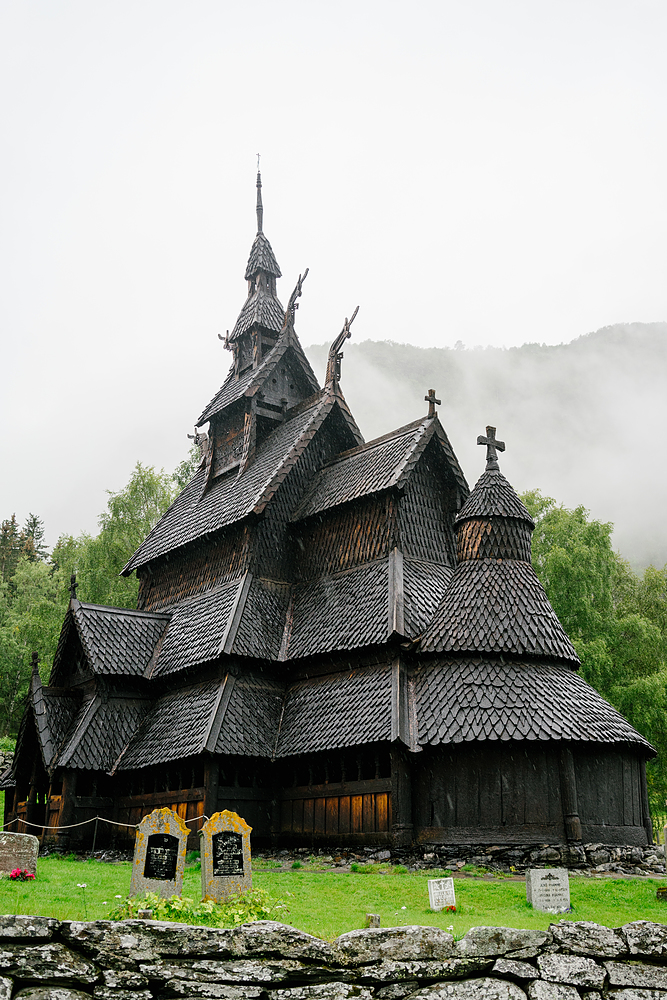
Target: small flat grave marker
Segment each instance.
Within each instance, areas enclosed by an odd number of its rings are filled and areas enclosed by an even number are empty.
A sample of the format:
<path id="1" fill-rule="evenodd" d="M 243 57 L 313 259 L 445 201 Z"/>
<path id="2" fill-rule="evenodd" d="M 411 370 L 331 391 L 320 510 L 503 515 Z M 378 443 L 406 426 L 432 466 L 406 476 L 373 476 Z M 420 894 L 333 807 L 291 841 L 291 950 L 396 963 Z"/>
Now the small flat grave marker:
<path id="1" fill-rule="evenodd" d="M 129 896 L 140 896 L 152 891 L 164 899 L 175 895 L 181 896 L 188 829 L 180 816 L 171 809 L 161 807 L 143 818 L 137 829 L 136 835 L 132 876 Z"/>
<path id="2" fill-rule="evenodd" d="M 454 884 L 453 878 L 432 879 L 428 879 L 429 906 L 432 910 L 437 911 L 442 910 L 449 906 L 456 907 L 456 902 Z"/>
<path id="3" fill-rule="evenodd" d="M 214 814 L 203 826 L 200 832 L 201 844 L 201 862 L 202 898 L 208 898 L 220 902 L 232 894 L 250 889 L 252 885 L 250 839 L 251 827 L 236 813 L 227 810 Z"/>
<path id="4" fill-rule="evenodd" d="M 567 912 L 571 909 L 568 871 L 564 869 L 535 869 L 526 871 L 526 888 L 527 900 L 535 909 L 552 913 L 560 913 Z"/>
<path id="5" fill-rule="evenodd" d="M 0 832 L 0 873 L 8 874 L 18 868 L 34 875 L 36 871 L 39 848 L 39 839 L 33 835 L 8 832 Z"/>

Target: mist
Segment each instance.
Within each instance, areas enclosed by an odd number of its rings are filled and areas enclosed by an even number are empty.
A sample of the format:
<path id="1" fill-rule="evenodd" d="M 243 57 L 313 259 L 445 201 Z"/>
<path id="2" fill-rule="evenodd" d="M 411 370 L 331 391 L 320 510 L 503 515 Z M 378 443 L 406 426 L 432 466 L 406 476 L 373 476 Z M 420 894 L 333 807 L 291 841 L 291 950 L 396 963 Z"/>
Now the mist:
<path id="1" fill-rule="evenodd" d="M 497 437 L 506 442 L 506 451 L 500 457 L 501 469 L 518 491 L 536 488 L 569 507 L 584 505 L 596 519 L 614 522 L 613 544 L 635 569 L 667 563 L 667 467 L 662 436 L 667 426 L 667 323 L 635 323 L 610 326 L 560 346 L 529 344 L 516 348 L 424 349 L 405 344 L 370 341 L 346 344 L 340 385 L 367 440 L 426 414 L 427 405 L 422 398 L 431 387 L 442 401 L 438 413 L 471 488 L 484 469 L 485 451 L 475 443 L 487 424 L 497 426 Z M 307 348 L 319 378 L 323 371 L 328 347 L 323 345 Z"/>

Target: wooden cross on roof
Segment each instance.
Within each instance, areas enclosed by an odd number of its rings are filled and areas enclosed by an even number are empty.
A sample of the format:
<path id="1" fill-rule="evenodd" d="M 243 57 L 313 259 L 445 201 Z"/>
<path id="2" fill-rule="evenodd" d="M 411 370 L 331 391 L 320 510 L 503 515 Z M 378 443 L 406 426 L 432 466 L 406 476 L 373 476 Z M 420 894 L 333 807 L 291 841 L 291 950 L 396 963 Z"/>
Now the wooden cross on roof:
<path id="1" fill-rule="evenodd" d="M 432 418 L 436 415 L 436 411 L 435 406 L 441 404 L 441 400 L 436 398 L 435 391 L 434 389 L 429 389 L 427 394 L 423 399 L 429 403 L 428 417 Z"/>
<path id="2" fill-rule="evenodd" d="M 497 450 L 505 451 L 505 442 L 496 440 L 495 436 L 496 428 L 492 426 L 486 426 L 486 436 L 478 435 L 477 442 L 478 445 L 486 445 L 487 449 L 487 470 L 499 470 L 497 458 Z"/>

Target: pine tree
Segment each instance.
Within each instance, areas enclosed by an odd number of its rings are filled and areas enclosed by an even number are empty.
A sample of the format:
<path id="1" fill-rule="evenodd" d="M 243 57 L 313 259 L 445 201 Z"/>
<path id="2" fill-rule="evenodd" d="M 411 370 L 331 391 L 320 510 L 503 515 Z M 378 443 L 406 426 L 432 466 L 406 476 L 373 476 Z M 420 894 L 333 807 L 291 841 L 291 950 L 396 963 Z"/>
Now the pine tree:
<path id="1" fill-rule="evenodd" d="M 15 513 L 10 518 L 3 521 L 0 530 L 0 581 L 7 582 L 14 575 L 23 546 L 23 536 L 17 525 Z"/>
<path id="2" fill-rule="evenodd" d="M 23 554 L 31 561 L 44 561 L 48 554 L 48 550 L 44 540 L 44 524 L 43 520 L 30 512 L 22 529 L 23 543 Z"/>

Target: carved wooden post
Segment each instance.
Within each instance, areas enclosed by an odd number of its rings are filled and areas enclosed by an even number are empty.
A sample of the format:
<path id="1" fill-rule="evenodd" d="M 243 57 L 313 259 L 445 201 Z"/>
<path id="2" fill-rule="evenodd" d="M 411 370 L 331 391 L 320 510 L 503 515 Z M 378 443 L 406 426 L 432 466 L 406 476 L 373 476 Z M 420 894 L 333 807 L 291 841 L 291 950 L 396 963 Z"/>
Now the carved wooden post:
<path id="1" fill-rule="evenodd" d="M 582 842 L 582 831 L 578 808 L 577 790 L 573 756 L 570 747 L 566 745 L 561 745 L 559 762 L 562 810 L 566 836 L 569 842 Z"/>

